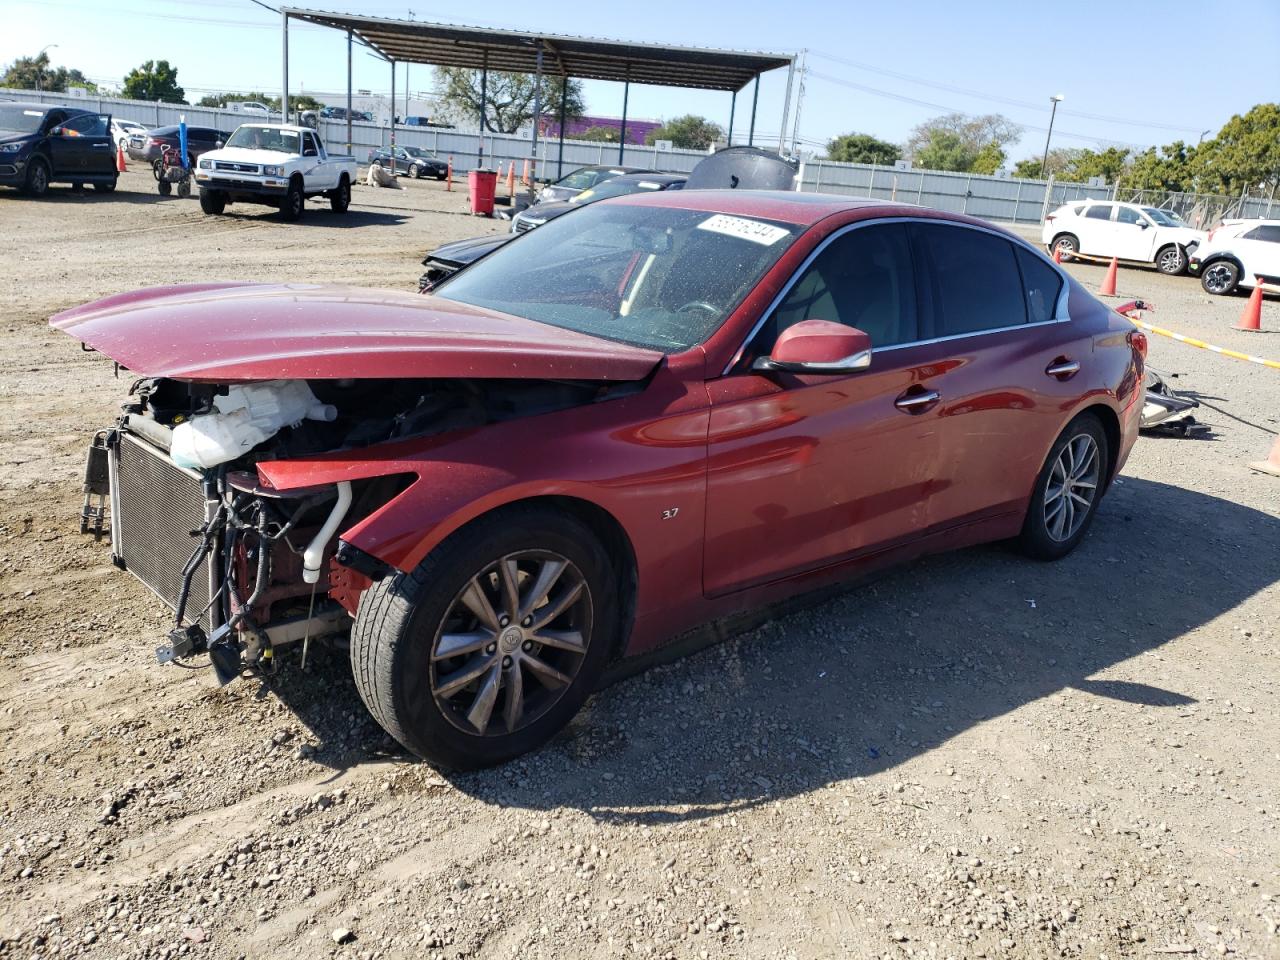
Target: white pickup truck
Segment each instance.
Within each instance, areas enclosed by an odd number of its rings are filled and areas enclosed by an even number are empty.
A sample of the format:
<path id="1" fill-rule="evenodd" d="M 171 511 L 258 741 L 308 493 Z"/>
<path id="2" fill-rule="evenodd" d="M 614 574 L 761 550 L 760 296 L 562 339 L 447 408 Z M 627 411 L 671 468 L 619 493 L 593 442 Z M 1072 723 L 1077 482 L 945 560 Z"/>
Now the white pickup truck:
<path id="1" fill-rule="evenodd" d="M 221 215 L 229 202 L 244 202 L 276 206 L 285 220 L 296 220 L 302 215 L 306 198 L 327 197 L 334 212 L 344 213 L 349 206 L 352 184 L 356 177 L 357 163 L 354 157 L 328 155 L 316 132 L 308 127 L 263 123 L 248 123 L 240 126 L 222 148 L 204 153 L 199 159 L 195 175 L 200 191 L 201 208 L 206 214 Z"/>

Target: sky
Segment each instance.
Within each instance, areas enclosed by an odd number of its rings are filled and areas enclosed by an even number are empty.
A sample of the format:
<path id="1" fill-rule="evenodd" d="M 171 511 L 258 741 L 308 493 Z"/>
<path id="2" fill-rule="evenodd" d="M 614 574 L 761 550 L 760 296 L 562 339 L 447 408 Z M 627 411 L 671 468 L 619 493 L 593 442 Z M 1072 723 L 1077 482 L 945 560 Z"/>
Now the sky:
<path id="1" fill-rule="evenodd" d="M 647 0 L 642 4 L 485 1 L 470 16 L 463 4 L 315 1 L 317 7 L 375 15 L 610 38 L 784 53 L 805 52 L 806 71 L 799 127 L 802 144 L 813 150 L 840 133 L 861 132 L 901 143 L 918 123 L 947 112 L 1001 113 L 1025 127 L 1021 141 L 1008 150 L 1011 163 L 1043 151 L 1052 94 L 1063 95 L 1052 134 L 1054 147 L 1142 146 L 1211 136 L 1233 115 L 1261 102 L 1280 100 L 1280 63 L 1273 40 L 1280 35 L 1280 0 L 1231 0 L 1232 37 L 1197 39 L 1205 8 L 1202 0 L 1167 0 L 1156 7 L 1133 0 L 1078 0 L 1074 3 L 931 0 L 861 3 L 808 0 Z M 169 59 L 193 102 L 206 92 L 253 89 L 277 95 L 281 80 L 281 17 L 246 0 L 0 0 L 6 29 L 0 34 L 0 66 L 51 44 L 52 63 L 82 70 L 91 80 L 116 82 L 146 59 Z M 337 31 L 290 22 L 290 93 L 345 90 L 346 38 Z M 628 113 L 656 120 L 693 112 L 728 125 L 730 94 L 632 85 Z M 775 139 L 782 124 L 786 70 L 765 75 L 761 82 L 756 130 Z M 618 116 L 622 109 L 622 85 L 589 81 L 584 86 L 589 115 Z M 356 48 L 354 86 L 384 93 L 390 88 L 390 67 Z M 413 65 L 408 82 L 414 93 L 433 89 L 431 68 Z M 739 93 L 734 137 L 745 139 L 751 90 Z"/>

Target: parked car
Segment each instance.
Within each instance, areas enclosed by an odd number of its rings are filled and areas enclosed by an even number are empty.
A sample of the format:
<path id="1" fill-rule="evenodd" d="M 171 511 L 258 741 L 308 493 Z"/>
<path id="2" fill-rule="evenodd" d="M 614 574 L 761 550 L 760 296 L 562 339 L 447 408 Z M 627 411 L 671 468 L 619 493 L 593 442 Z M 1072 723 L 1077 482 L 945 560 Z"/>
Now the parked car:
<path id="1" fill-rule="evenodd" d="M 209 152 L 198 161 L 196 175 L 202 209 L 206 214 L 221 215 L 230 202 L 245 202 L 278 207 L 283 218 L 292 221 L 302 216 L 306 198 L 327 197 L 334 212 L 345 213 L 349 205 L 352 184 L 356 177 L 357 165 L 354 157 L 328 154 L 318 134 L 309 127 L 259 123 L 242 124 L 231 136 L 223 148 Z"/>
<path id="2" fill-rule="evenodd" d="M 644 193 L 593 204 L 504 245 L 425 296 L 327 285 L 199 284 L 120 294 L 55 315 L 52 326 L 127 368 L 135 381 L 122 417 L 95 435 L 87 477 L 87 522 L 105 497 L 114 560 L 175 607 L 175 627 L 161 659 L 208 654 L 222 681 L 279 658 L 279 646 L 348 632 L 355 686 L 374 717 L 410 751 L 453 768 L 493 764 L 537 747 L 567 723 L 616 657 L 648 651 L 690 626 L 927 553 L 1013 537 L 1032 558 L 1060 559 L 1078 546 L 1138 435 L 1146 338 L 1027 242 L 976 219 L 911 206 L 805 193 L 706 190 Z"/>
<path id="3" fill-rule="evenodd" d="M 593 165 L 578 168 L 555 182 L 544 186 L 538 194 L 538 202 L 550 202 L 567 200 L 581 192 L 594 186 L 603 181 L 623 174 L 640 173 L 657 173 L 658 171 L 636 167 L 601 165 Z"/>
<path id="4" fill-rule="evenodd" d="M 688 174 L 646 174 L 627 174 L 600 181 L 595 186 L 582 191 L 565 201 L 541 201 L 525 209 L 512 218 L 511 232 L 518 233 L 531 229 L 581 206 L 601 200 L 633 193 L 654 192 L 683 189 Z"/>
<path id="5" fill-rule="evenodd" d="M 1160 272 L 1175 276 L 1185 271 L 1190 257 L 1207 236 L 1205 232 L 1189 226 L 1173 212 L 1138 204 L 1095 201 L 1079 201 L 1060 207 L 1047 217 L 1041 235 L 1048 250 L 1058 250 L 1065 260 L 1077 253 L 1156 265 Z"/>
<path id="6" fill-rule="evenodd" d="M 1248 219 L 1228 219 L 1209 233 L 1206 240 L 1191 257 L 1189 271 L 1199 275 L 1204 291 L 1218 295 L 1227 295 L 1242 287 L 1252 290 L 1258 276 L 1268 285 L 1280 285 L 1280 220 Z"/>
<path id="7" fill-rule="evenodd" d="M 110 128 L 114 144 L 121 149 L 127 149 L 129 138 L 134 135 L 146 133 L 146 127 L 138 122 L 112 117 Z"/>
<path id="8" fill-rule="evenodd" d="M 448 164 L 422 148 L 396 146 L 393 153 L 392 148 L 386 147 L 370 150 L 368 161 L 371 165 L 376 162 L 398 174 L 402 173 L 415 178 L 430 176 L 438 180 L 445 180 L 448 170 Z"/>
<path id="9" fill-rule="evenodd" d="M 142 133 L 135 133 L 130 136 L 126 148 L 127 155 L 132 159 L 154 165 L 158 162 L 165 147 L 175 150 L 180 149 L 179 125 L 161 126 Z M 188 165 L 194 167 L 200 156 L 211 150 L 219 148 L 229 139 L 230 134 L 213 128 L 201 126 L 187 126 Z"/>
<path id="10" fill-rule="evenodd" d="M 52 182 L 68 182 L 78 186 L 89 182 L 98 190 L 108 192 L 115 190 L 118 175 L 110 130 L 111 116 L 72 107 L 39 103 L 0 102 L 0 185 L 18 188 L 34 196 L 44 196 Z"/>
<path id="11" fill-rule="evenodd" d="M 270 115 L 271 111 L 268 105 L 258 101 L 232 101 L 224 104 L 224 108 L 236 113 L 255 114 L 265 118 Z"/>
<path id="12" fill-rule="evenodd" d="M 513 233 L 487 235 L 445 244 L 432 250 L 422 262 L 427 269 L 419 279 L 419 293 L 428 293 L 450 276 L 513 239 Z"/>

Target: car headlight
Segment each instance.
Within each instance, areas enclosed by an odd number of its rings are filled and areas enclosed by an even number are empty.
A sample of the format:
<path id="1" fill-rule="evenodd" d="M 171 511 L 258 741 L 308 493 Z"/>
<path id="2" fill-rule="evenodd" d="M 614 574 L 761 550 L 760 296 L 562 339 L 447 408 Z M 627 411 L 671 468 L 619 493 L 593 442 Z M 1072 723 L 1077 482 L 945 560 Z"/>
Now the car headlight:
<path id="1" fill-rule="evenodd" d="M 199 168 L 207 170 L 213 169 L 213 162 L 209 160 L 205 160 L 201 159 L 198 163 Z"/>
<path id="2" fill-rule="evenodd" d="M 15 153 L 21 150 L 27 144 L 24 142 L 10 142 L 12 143 L 0 144 L 0 153 Z"/>
<path id="3" fill-rule="evenodd" d="M 284 171 L 282 167 L 278 166 L 265 166 L 262 168 L 264 176 L 273 177 L 280 177 L 284 175 Z"/>

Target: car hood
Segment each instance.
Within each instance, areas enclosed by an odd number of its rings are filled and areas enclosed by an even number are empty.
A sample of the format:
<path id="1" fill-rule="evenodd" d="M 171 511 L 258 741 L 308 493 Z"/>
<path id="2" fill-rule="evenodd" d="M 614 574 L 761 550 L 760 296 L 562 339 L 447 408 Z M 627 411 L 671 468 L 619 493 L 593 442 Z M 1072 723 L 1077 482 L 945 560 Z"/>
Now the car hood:
<path id="1" fill-rule="evenodd" d="M 220 148 L 203 154 L 202 159 L 220 160 L 227 162 L 274 165 L 283 164 L 298 159 L 296 155 L 281 151 L 241 148 Z"/>
<path id="2" fill-rule="evenodd" d="M 589 204 L 569 201 L 554 201 L 548 200 L 529 206 L 519 214 L 523 219 L 544 222 L 585 206 Z"/>
<path id="3" fill-rule="evenodd" d="M 17 131 L 13 131 L 0 129 L 0 143 L 5 143 L 15 141 L 22 141 L 35 138 L 38 134 L 30 133 L 24 133 Z"/>
<path id="4" fill-rule="evenodd" d="M 425 265 L 432 260 L 468 265 L 483 256 L 515 238 L 509 233 L 472 238 L 445 244 L 430 251 L 422 263 Z"/>
<path id="5" fill-rule="evenodd" d="M 663 354 L 436 297 L 341 286 L 294 284 L 273 285 L 226 283 L 154 288 L 114 296 L 56 314 L 49 323 L 142 376 L 224 383 L 274 379 L 481 378 L 636 380 L 646 377 L 661 360 Z"/>

